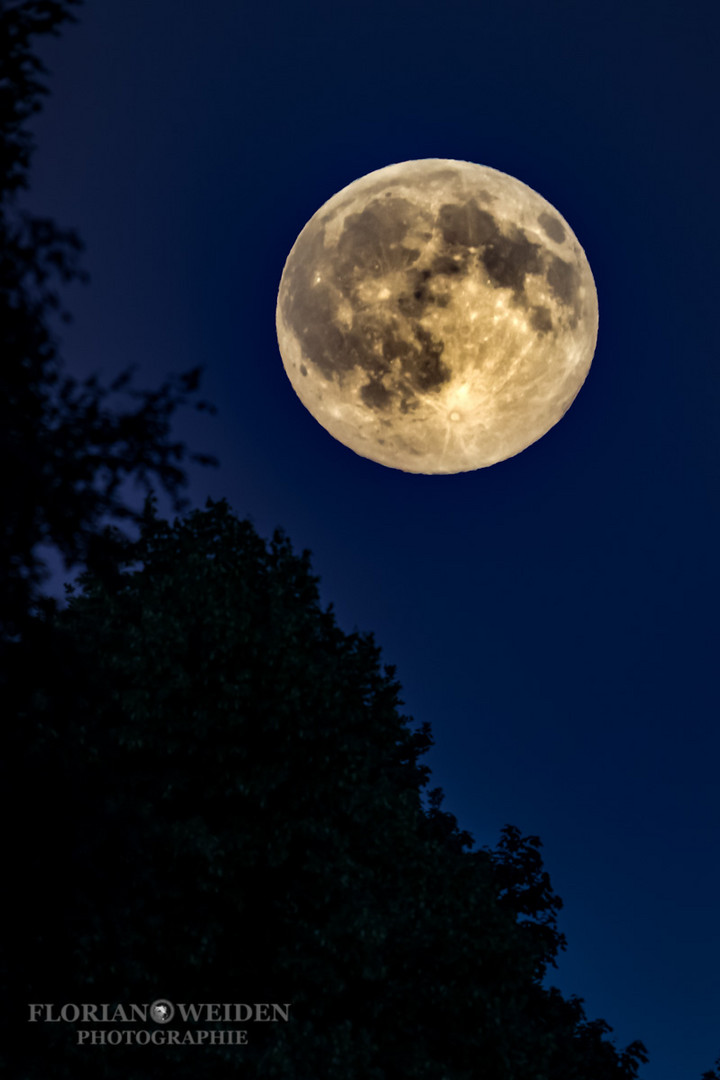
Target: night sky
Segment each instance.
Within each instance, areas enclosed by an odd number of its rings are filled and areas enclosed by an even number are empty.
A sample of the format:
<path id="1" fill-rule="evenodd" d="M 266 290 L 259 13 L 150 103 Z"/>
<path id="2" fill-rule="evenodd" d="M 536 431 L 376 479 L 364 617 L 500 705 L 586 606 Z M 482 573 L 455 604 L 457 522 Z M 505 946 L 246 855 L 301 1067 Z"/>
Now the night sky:
<path id="1" fill-rule="evenodd" d="M 223 496 L 265 536 L 282 525 L 297 550 L 310 547 L 324 602 L 333 602 L 342 629 L 373 630 L 386 662 L 396 664 L 408 715 L 433 726 L 432 781 L 477 844 L 494 846 L 505 822 L 541 838 L 569 947 L 548 981 L 584 998 L 587 1015 L 607 1019 L 619 1046 L 642 1038 L 651 1055 L 642 1080 L 697 1080 L 720 1053 L 720 895 L 717 671 L 718 429 L 718 8 L 708 2 L 504 2 L 364 0 L 363 4 L 162 0 L 106 0 L 85 5 L 78 25 L 43 47 L 53 93 L 35 127 L 38 140 L 29 205 L 82 235 L 91 282 L 64 294 L 76 322 L 62 333 L 70 372 L 109 376 L 136 362 L 139 386 L 156 385 L 170 372 L 206 365 L 202 393 L 220 409 L 215 419 L 188 411 L 177 418 L 176 436 L 220 458 L 220 469 L 191 469 L 192 505 Z M 599 342 L 588 380 L 567 415 L 541 440 L 510 461 L 448 477 L 406 474 L 360 458 L 330 437 L 300 404 L 284 372 L 275 335 L 275 303 L 284 261 L 302 226 L 326 200 L 352 180 L 388 164 L 427 156 L 476 161 L 515 176 L 547 198 L 568 221 L 589 258 L 600 302 Z"/>

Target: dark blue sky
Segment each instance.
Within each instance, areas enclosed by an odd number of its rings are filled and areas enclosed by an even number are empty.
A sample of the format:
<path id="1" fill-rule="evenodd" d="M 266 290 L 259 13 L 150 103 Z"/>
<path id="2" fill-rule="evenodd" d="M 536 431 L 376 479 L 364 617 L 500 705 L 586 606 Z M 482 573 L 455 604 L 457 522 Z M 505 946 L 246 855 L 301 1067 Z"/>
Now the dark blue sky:
<path id="1" fill-rule="evenodd" d="M 127 0 L 86 4 L 79 24 L 43 50 L 53 73 L 52 94 L 38 123 L 32 207 L 79 229 L 92 282 L 66 296 L 77 321 L 65 334 L 65 357 L 73 373 L 114 372 L 136 361 L 141 385 L 155 384 L 168 372 L 206 364 L 204 392 L 221 409 L 216 419 L 187 414 L 176 434 L 221 459 L 221 469 L 192 471 L 192 503 L 223 495 L 265 535 L 282 524 L 297 549 L 310 547 L 325 601 L 334 603 L 342 628 L 372 630 L 403 685 L 407 713 L 434 726 L 433 782 L 446 790 L 446 805 L 481 844 L 495 845 L 504 822 L 541 837 L 569 946 L 551 980 L 613 1026 L 618 1046 L 640 1037 L 652 1055 L 642 1080 L 697 1080 L 720 1052 L 720 895 L 717 678 L 718 420 L 717 7 L 709 2 L 469 2 L 277 2 Z M 302 407 L 285 376 L 275 339 L 275 299 L 284 261 L 304 222 L 335 192 L 361 175 L 391 163 L 423 156 L 476 161 L 516 176 L 558 207 L 586 251 L 596 281 L 600 312 L 599 346 L 587 382 L 567 416 L 540 441 L 512 460 L 473 473 L 434 477 L 404 474 L 359 458 L 331 438 Z"/>

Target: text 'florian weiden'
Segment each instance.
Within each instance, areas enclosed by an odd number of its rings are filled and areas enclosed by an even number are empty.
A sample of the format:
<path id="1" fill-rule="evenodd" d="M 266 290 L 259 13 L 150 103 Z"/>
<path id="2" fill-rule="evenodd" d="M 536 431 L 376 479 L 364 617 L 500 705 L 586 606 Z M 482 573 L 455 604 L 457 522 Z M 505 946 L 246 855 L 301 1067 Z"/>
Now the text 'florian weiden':
<path id="1" fill-rule="evenodd" d="M 76 1031 L 78 1044 L 99 1045 L 139 1044 L 170 1045 L 243 1045 L 247 1043 L 247 1031 L 235 1029 L 208 1029 L 181 1031 L 166 1028 L 177 1012 L 184 1023 L 210 1023 L 285 1022 L 289 1021 L 290 1003 L 281 1004 L 261 1003 L 231 1003 L 173 1004 L 165 998 L 149 1004 L 111 1005 L 107 1004 L 67 1003 L 59 1007 L 53 1004 L 29 1004 L 29 1022 L 62 1023 L 110 1023 L 131 1024 L 153 1020 L 158 1027 L 151 1029 L 102 1030 L 81 1029 Z"/>

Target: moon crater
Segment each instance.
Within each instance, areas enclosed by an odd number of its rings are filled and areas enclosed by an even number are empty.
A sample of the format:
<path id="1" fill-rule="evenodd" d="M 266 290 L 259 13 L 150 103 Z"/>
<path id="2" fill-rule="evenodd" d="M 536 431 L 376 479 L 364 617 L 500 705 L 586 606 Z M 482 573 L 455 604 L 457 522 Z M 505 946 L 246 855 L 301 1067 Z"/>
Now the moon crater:
<path id="1" fill-rule="evenodd" d="M 323 205 L 301 232 L 285 263 L 277 303 L 278 342 L 287 373 L 302 402 L 332 435 L 359 454 L 391 467 L 422 473 L 452 473 L 484 467 L 517 453 L 539 438 L 562 417 L 583 384 L 593 356 L 598 326 L 597 299 L 589 262 L 568 224 L 548 202 L 520 181 L 485 166 L 431 158 L 389 166 L 354 182 Z"/>

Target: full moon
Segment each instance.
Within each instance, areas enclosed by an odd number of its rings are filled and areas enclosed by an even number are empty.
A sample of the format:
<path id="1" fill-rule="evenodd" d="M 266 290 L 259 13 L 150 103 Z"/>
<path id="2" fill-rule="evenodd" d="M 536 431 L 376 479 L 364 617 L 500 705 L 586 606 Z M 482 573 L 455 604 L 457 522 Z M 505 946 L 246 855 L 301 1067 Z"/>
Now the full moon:
<path id="1" fill-rule="evenodd" d="M 567 222 L 544 198 L 519 180 L 489 167 L 456 160 L 426 159 L 391 165 L 361 177 L 330 198 L 305 225 L 287 257 L 279 288 L 276 316 L 279 347 L 287 375 L 303 404 L 331 435 L 358 454 L 386 466 L 414 473 L 445 474 L 479 469 L 516 455 L 544 435 L 566 413 L 587 376 L 597 340 L 598 308 L 594 280 L 584 252 Z"/>

